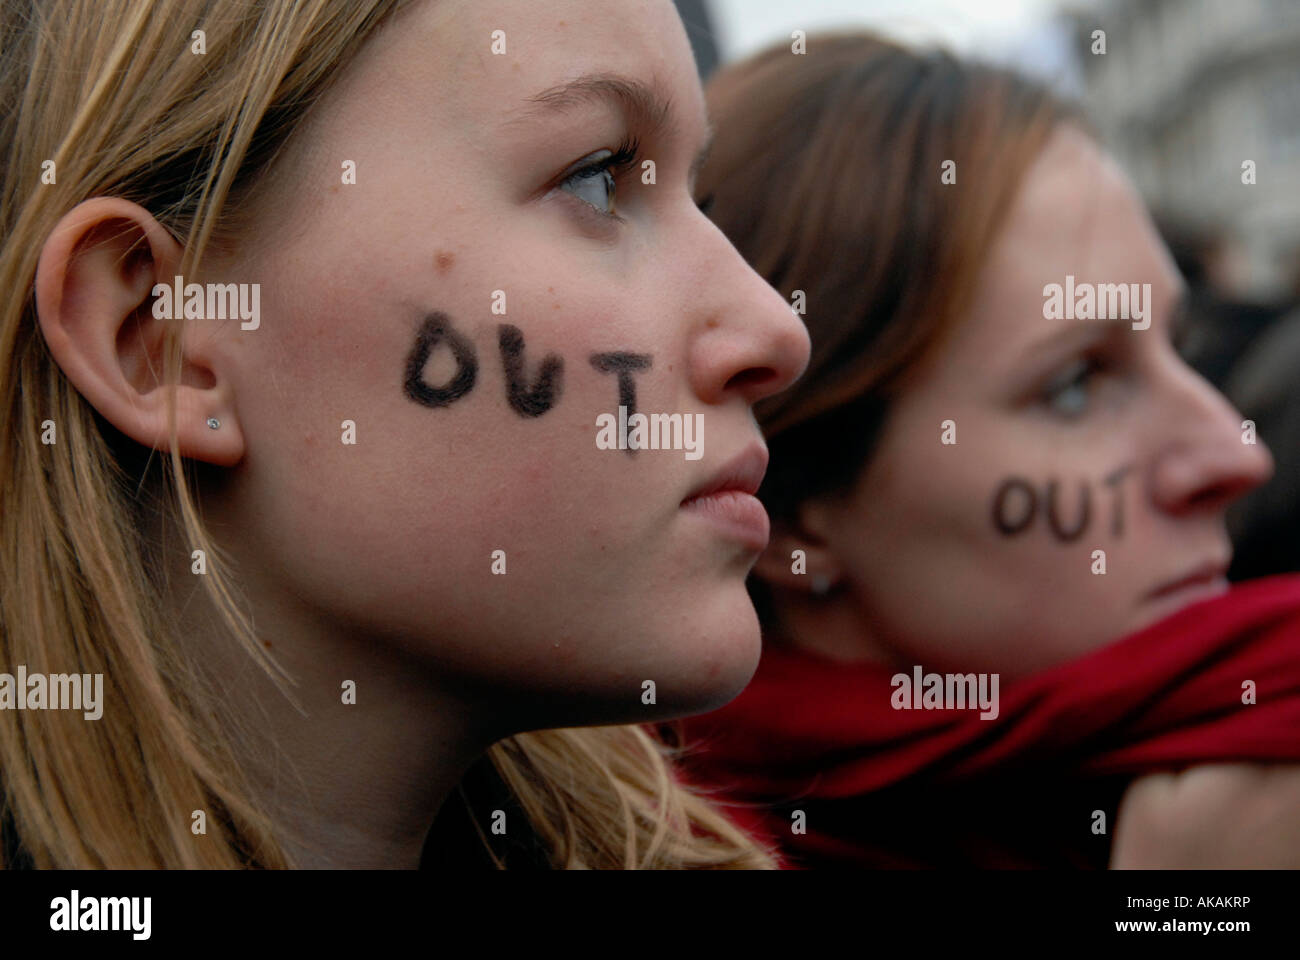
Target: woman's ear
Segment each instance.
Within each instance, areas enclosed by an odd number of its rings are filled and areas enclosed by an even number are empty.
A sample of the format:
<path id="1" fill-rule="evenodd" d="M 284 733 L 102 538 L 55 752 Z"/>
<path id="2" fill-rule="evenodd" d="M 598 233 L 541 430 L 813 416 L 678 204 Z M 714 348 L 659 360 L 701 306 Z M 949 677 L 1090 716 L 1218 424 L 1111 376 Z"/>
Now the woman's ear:
<path id="1" fill-rule="evenodd" d="M 771 587 L 825 595 L 842 580 L 843 568 L 827 540 L 828 525 L 833 521 L 827 508 L 820 503 L 808 502 L 797 508 L 795 522 L 774 521 L 768 546 L 759 557 L 753 569 L 754 574 Z"/>
<path id="2" fill-rule="evenodd" d="M 167 396 L 162 384 L 166 324 L 185 323 L 179 381 L 175 388 L 178 445 L 180 455 L 222 466 L 238 464 L 244 454 L 244 442 L 234 411 L 232 384 L 216 370 L 215 330 L 193 330 L 196 322 L 155 318 L 152 304 L 154 284 L 173 285 L 184 252 L 177 242 L 144 208 L 122 199 L 103 197 L 87 200 L 68 212 L 51 232 L 40 254 L 35 283 L 36 305 L 40 326 L 49 350 L 69 381 L 104 418 L 141 445 L 162 451 L 169 450 Z"/>

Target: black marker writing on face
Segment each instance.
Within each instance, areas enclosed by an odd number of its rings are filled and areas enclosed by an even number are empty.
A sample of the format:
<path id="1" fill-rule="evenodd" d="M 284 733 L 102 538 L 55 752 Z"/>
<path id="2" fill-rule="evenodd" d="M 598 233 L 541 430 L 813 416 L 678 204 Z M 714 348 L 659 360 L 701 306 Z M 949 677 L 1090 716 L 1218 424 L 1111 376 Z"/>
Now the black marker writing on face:
<path id="1" fill-rule="evenodd" d="M 404 379 L 404 392 L 414 402 L 430 408 L 447 407 L 471 391 L 477 380 L 478 364 L 474 343 L 457 330 L 446 312 L 436 311 L 425 316 L 417 332 L 416 341 L 406 360 Z M 544 355 L 531 389 L 526 385 L 524 336 L 519 327 L 502 323 L 498 328 L 498 338 L 506 384 L 506 395 L 509 405 L 522 417 L 535 418 L 550 410 L 561 397 L 565 360 L 557 354 Z M 621 352 L 591 354 L 590 361 L 597 372 L 617 374 L 619 401 L 629 417 L 636 412 L 636 393 L 633 373 L 651 368 L 652 355 Z M 425 381 L 424 372 L 432 352 L 445 341 L 457 364 L 456 373 L 445 386 L 433 386 Z M 636 452 L 629 446 L 629 454 Z"/>
<path id="2" fill-rule="evenodd" d="M 652 359 L 651 355 L 622 352 L 592 354 L 589 360 L 595 369 L 603 373 L 613 372 L 617 374 L 618 382 L 619 406 L 626 409 L 626 414 L 629 419 L 636 411 L 636 396 L 635 383 L 632 376 L 634 372 L 648 369 L 651 365 Z M 635 456 L 636 449 L 629 445 L 627 449 L 628 456 Z"/>
<path id="3" fill-rule="evenodd" d="M 417 334 L 416 343 L 408 357 L 404 385 L 407 396 L 416 402 L 432 408 L 448 406 L 470 391 L 474 385 L 477 373 L 477 361 L 473 344 L 455 329 L 447 315 L 439 311 L 426 316 Z M 432 387 L 423 380 L 423 372 L 431 353 L 445 339 L 453 353 L 458 367 L 455 377 L 444 387 Z"/>
<path id="4" fill-rule="evenodd" d="M 1037 502 L 1035 491 L 1029 481 L 1013 476 L 1004 481 L 999 487 L 994 499 L 993 508 L 993 521 L 1000 533 L 1009 536 L 1021 532 L 1031 524 L 1036 514 Z M 1020 520 L 1013 522 L 1007 521 L 1007 503 L 1013 492 L 1022 490 L 1026 504 L 1023 515 Z"/>
<path id="5" fill-rule="evenodd" d="M 629 418 L 636 412 L 636 397 L 635 384 L 632 377 L 633 372 L 649 369 L 652 361 L 652 355 L 621 352 L 592 354 L 590 360 L 594 368 L 603 373 L 616 372 L 618 379 L 619 405 L 627 408 L 627 414 Z"/>
<path id="6" fill-rule="evenodd" d="M 1112 535 L 1116 537 L 1122 536 L 1124 515 L 1122 491 L 1119 486 L 1135 466 L 1131 463 L 1120 467 L 1104 478 L 1103 482 L 1112 488 L 1115 495 L 1112 508 Z"/>
<path id="7" fill-rule="evenodd" d="M 1064 542 L 1070 542 L 1079 538 L 1088 527 L 1091 511 L 1091 486 L 1085 479 L 1080 485 L 1080 507 L 1078 520 L 1073 530 L 1067 530 L 1061 525 L 1058 509 L 1058 498 L 1059 482 L 1053 478 L 1047 485 L 1047 517 L 1049 528 L 1058 539 Z"/>
<path id="8" fill-rule="evenodd" d="M 535 384 L 531 390 L 526 389 L 524 371 L 524 338 L 521 330 L 513 325 L 502 324 L 498 327 L 500 351 L 507 384 L 507 399 L 513 409 L 521 415 L 527 417 L 536 417 L 548 411 L 560 397 L 563 371 L 563 359 L 554 353 L 546 355 L 541 364 Z"/>
<path id="9" fill-rule="evenodd" d="M 1079 505 L 1077 518 L 1072 528 L 1067 528 L 1061 519 L 1060 500 L 1061 482 L 1055 478 L 1050 478 L 1041 494 L 1031 482 L 1021 477 L 1009 477 L 1000 484 L 993 498 L 992 517 L 995 528 L 1004 536 L 1014 536 L 1028 529 L 1036 517 L 1040 499 L 1044 501 L 1048 531 L 1058 540 L 1067 543 L 1077 540 L 1086 532 L 1090 524 L 1092 499 L 1091 484 L 1086 480 L 1081 481 L 1079 492 Z M 1116 469 L 1104 477 L 1103 483 L 1113 490 L 1111 530 L 1112 536 L 1119 537 L 1123 534 L 1123 501 L 1120 486 L 1134 466 L 1129 464 Z M 1016 502 L 1024 505 L 1015 507 Z"/>

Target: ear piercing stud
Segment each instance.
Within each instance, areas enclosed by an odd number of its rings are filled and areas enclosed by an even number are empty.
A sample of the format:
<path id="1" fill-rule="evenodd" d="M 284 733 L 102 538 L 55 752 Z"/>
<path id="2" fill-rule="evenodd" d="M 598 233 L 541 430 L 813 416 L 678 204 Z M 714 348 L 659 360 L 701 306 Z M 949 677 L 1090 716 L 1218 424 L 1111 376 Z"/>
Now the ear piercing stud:
<path id="1" fill-rule="evenodd" d="M 219 428 L 221 424 L 217 418 L 213 417 L 209 417 L 206 421 L 208 427 L 214 430 Z"/>

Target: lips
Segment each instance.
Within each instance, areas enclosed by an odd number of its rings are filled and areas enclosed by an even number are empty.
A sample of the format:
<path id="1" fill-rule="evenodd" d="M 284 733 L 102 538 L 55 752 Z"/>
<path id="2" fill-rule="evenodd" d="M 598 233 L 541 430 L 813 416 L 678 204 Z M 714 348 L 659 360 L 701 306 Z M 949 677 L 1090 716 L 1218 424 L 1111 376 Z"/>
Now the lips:
<path id="1" fill-rule="evenodd" d="M 696 500 L 730 491 L 750 495 L 757 493 L 766 470 L 769 455 L 766 447 L 759 443 L 755 443 L 744 450 L 727 463 L 714 475 L 691 492 L 682 502 L 683 507 Z"/>
<path id="2" fill-rule="evenodd" d="M 755 495 L 766 470 L 768 452 L 761 443 L 755 443 L 744 450 L 689 494 L 681 503 L 681 513 L 705 522 L 718 534 L 754 553 L 760 552 L 767 546 L 770 534 L 770 521 L 764 508 Z"/>
<path id="3" fill-rule="evenodd" d="M 1228 562 L 1212 561 L 1195 568 L 1190 572 L 1176 579 L 1167 582 L 1148 593 L 1148 599 L 1159 599 L 1189 588 L 1218 586 L 1224 579 L 1228 566 Z"/>

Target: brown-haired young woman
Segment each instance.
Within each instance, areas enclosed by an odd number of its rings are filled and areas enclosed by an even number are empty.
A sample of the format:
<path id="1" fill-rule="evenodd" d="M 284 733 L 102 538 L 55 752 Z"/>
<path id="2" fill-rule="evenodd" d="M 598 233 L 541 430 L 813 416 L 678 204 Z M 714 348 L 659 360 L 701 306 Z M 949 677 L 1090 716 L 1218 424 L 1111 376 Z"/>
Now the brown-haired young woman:
<path id="1" fill-rule="evenodd" d="M 1182 284 L 1135 191 L 1072 109 L 1016 74 L 851 33 L 809 38 L 806 56 L 778 46 L 718 74 L 707 92 L 719 133 L 696 195 L 749 261 L 804 314 L 813 342 L 809 371 L 797 386 L 757 406 L 773 459 L 760 495 L 773 515 L 773 538 L 751 581 L 766 626 L 766 652 L 753 684 L 725 709 L 684 727 L 700 750 L 695 774 L 744 801 L 770 805 L 759 821 L 796 862 L 893 866 L 1297 863 L 1300 847 L 1289 818 L 1300 793 L 1293 769 L 1220 766 L 1233 761 L 1300 761 L 1300 580 L 1287 577 L 1228 592 L 1225 506 L 1269 475 L 1272 459 L 1227 402 L 1182 362 L 1174 346 Z M 1249 797 L 1240 836 L 1219 815 Z"/>

